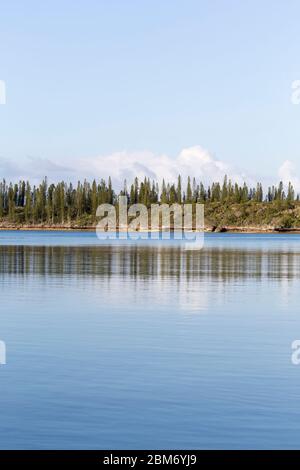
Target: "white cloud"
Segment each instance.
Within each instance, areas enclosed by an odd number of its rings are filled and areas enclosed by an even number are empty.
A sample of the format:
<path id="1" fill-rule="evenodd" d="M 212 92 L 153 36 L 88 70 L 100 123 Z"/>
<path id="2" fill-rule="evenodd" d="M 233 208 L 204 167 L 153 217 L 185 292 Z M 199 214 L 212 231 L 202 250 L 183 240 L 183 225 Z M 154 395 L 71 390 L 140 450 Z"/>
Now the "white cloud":
<path id="1" fill-rule="evenodd" d="M 182 149 L 178 155 L 174 158 L 164 154 L 159 155 L 149 151 L 131 152 L 125 151 L 116 152 L 109 155 L 103 155 L 78 159 L 67 160 L 63 162 L 37 157 L 27 157 L 26 162 L 15 162 L 11 160 L 0 158 L 0 180 L 4 177 L 8 180 L 17 181 L 21 179 L 29 179 L 34 183 L 39 183 L 43 177 L 48 176 L 50 182 L 55 182 L 61 180 L 76 182 L 85 178 L 90 180 L 103 178 L 107 180 L 110 175 L 115 189 L 121 189 L 125 178 L 130 185 L 136 175 L 141 181 L 145 176 L 161 183 L 163 178 L 168 182 L 176 182 L 179 174 L 182 176 L 184 185 L 188 175 L 206 184 L 216 181 L 222 182 L 225 174 L 233 181 L 243 185 L 244 181 L 253 186 L 260 180 L 266 188 L 270 184 L 278 184 L 271 177 L 262 179 L 260 175 L 254 176 L 227 163 L 214 157 L 211 153 L 200 146 L 193 146 Z M 285 161 L 278 171 L 279 180 L 282 180 L 286 185 L 291 180 L 296 190 L 300 192 L 300 178 L 296 176 L 293 164 L 289 161 Z"/>
<path id="2" fill-rule="evenodd" d="M 90 180 L 111 177 L 115 187 L 122 187 L 125 178 L 129 184 L 137 176 L 141 181 L 145 176 L 161 183 L 163 178 L 168 182 L 176 182 L 179 173 L 185 181 L 189 175 L 207 183 L 214 181 L 222 181 L 226 173 L 233 180 L 241 183 L 245 180 L 249 181 L 249 176 L 236 170 L 229 165 L 215 158 L 206 150 L 199 146 L 194 146 L 182 150 L 177 157 L 173 158 L 165 154 L 158 155 L 149 151 L 131 152 L 123 151 L 105 155 L 65 161 L 63 165 L 56 161 L 38 157 L 27 157 L 26 161 L 17 163 L 6 159 L 0 159 L 0 169 L 1 177 L 16 179 L 30 179 L 37 183 L 47 175 L 52 182 L 62 179 L 74 181 L 86 178 Z"/>
<path id="3" fill-rule="evenodd" d="M 71 167 L 64 166 L 51 160 L 38 157 L 28 156 L 25 162 L 15 162 L 6 158 L 0 158 L 0 178 L 2 179 L 11 180 L 15 182 L 19 180 L 25 180 L 30 179 L 34 184 L 40 182 L 46 175 L 52 181 L 56 181 L 62 179 L 71 179 L 75 170 Z"/>
<path id="4" fill-rule="evenodd" d="M 294 164 L 290 161 L 286 160 L 279 169 L 278 174 L 278 175 L 280 179 L 286 186 L 291 182 L 297 192 L 300 192 L 300 179 L 295 173 L 295 168 Z"/>
<path id="5" fill-rule="evenodd" d="M 111 176 L 113 181 L 117 186 L 121 186 L 125 178 L 131 183 L 135 176 L 142 180 L 145 176 L 160 182 L 164 179 L 169 182 L 175 182 L 180 173 L 184 181 L 189 176 L 194 177 L 206 183 L 214 181 L 222 181 L 226 173 L 232 180 L 242 183 L 246 180 L 251 182 L 252 178 L 221 161 L 216 159 L 206 150 L 199 146 L 194 146 L 182 150 L 175 159 L 164 154 L 160 155 L 156 155 L 150 152 L 119 152 L 109 155 L 83 159 L 76 163 L 78 172 L 90 178 L 106 177 Z"/>

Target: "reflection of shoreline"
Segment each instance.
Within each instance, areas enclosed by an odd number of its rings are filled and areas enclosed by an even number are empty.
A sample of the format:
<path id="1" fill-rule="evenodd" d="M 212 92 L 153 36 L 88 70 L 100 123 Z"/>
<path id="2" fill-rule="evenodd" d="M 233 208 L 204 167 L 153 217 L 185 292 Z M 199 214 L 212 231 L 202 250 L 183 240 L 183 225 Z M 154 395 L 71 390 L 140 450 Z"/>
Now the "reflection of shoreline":
<path id="1" fill-rule="evenodd" d="M 118 276 L 144 279 L 155 278 L 171 278 L 175 280 L 189 279 L 202 281 L 209 279 L 226 281 L 251 279 L 258 280 L 263 278 L 279 280 L 300 278 L 300 251 L 282 251 L 263 249 L 241 250 L 243 249 L 207 247 L 200 251 L 185 251 L 183 247 L 122 245 L 110 246 L 60 246 L 0 245 L 0 275 L 12 274 L 25 275 L 40 275 L 47 276 L 58 275 L 108 277 Z"/>

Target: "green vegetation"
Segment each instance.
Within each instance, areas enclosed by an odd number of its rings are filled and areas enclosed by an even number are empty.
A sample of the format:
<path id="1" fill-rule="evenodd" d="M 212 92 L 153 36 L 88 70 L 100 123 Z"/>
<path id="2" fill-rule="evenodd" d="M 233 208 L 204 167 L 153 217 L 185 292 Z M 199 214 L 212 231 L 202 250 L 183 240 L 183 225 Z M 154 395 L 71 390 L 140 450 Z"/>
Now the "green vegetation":
<path id="1" fill-rule="evenodd" d="M 255 188 L 249 188 L 246 184 L 240 185 L 233 183 L 225 176 L 223 183 L 214 183 L 207 187 L 194 179 L 188 178 L 186 188 L 182 189 L 183 185 L 180 175 L 176 184 L 171 184 L 163 181 L 161 187 L 156 183 L 146 178 L 141 182 L 136 178 L 130 186 L 125 182 L 123 190 L 118 193 L 113 189 L 111 179 L 107 182 L 102 179 L 98 182 L 78 182 L 77 186 L 63 182 L 48 185 L 46 177 L 38 186 L 32 186 L 29 182 L 21 181 L 17 184 L 8 183 L 4 179 L 0 184 L 0 222 L 2 227 L 9 226 L 42 226 L 57 227 L 61 226 L 72 227 L 90 227 L 96 224 L 96 208 L 103 203 L 118 205 L 118 195 L 126 195 L 128 199 L 128 204 L 143 203 L 149 208 L 156 203 L 205 203 L 205 218 L 207 227 L 213 230 L 221 230 L 225 228 L 271 228 L 286 230 L 300 227 L 300 200 L 291 183 L 285 193 L 283 183 L 272 187 L 264 194 L 262 185 L 258 183 Z"/>

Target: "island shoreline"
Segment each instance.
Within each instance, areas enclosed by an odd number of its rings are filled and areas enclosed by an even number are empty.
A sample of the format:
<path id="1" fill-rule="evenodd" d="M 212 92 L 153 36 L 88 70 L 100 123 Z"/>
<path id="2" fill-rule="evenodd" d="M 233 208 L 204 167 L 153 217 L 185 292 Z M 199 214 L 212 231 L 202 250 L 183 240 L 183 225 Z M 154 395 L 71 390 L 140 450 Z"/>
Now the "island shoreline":
<path id="1" fill-rule="evenodd" d="M 225 226 L 220 228 L 210 227 L 204 227 L 204 233 L 220 233 L 253 234 L 300 234 L 300 228 L 289 228 L 263 227 L 243 227 Z M 16 231 L 23 232 L 34 231 L 57 232 L 96 232 L 96 226 L 88 226 L 84 227 L 60 225 L 48 226 L 50 225 L 25 225 L 27 226 L 19 225 L 0 225 L 0 231 Z M 146 232 L 152 233 L 160 231 L 164 233 L 164 230 L 156 230 L 150 229 L 148 230 L 138 230 L 137 232 Z M 117 228 L 117 231 L 126 233 L 127 229 L 122 227 L 121 229 Z M 201 233 L 198 229 L 197 233 Z M 191 231 L 190 229 L 185 231 Z"/>

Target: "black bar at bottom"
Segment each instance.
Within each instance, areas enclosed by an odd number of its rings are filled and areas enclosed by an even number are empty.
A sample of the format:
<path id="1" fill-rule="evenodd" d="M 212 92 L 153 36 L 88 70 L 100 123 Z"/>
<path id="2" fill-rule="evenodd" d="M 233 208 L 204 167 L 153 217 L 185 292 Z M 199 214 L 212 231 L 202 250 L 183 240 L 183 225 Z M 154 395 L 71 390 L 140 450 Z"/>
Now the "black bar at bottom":
<path id="1" fill-rule="evenodd" d="M 0 451 L 0 465 L 4 463 L 30 464 L 32 469 L 42 464 L 46 464 L 50 466 L 58 464 L 64 464 L 77 466 L 81 464 L 88 465 L 88 468 L 95 468 L 106 467 L 110 465 L 121 465 L 125 468 L 137 468 L 144 464 L 156 466 L 159 465 L 192 468 L 196 468 L 197 464 L 204 464 L 224 466 L 229 465 L 231 469 L 236 468 L 240 468 L 240 464 L 268 464 L 273 461 L 277 464 L 285 464 L 293 457 L 298 458 L 298 451 L 213 451 L 159 450 L 138 451 L 132 450 L 118 450 L 114 451 L 110 450 L 76 451 L 17 451 L 10 450 L 6 451 Z"/>

